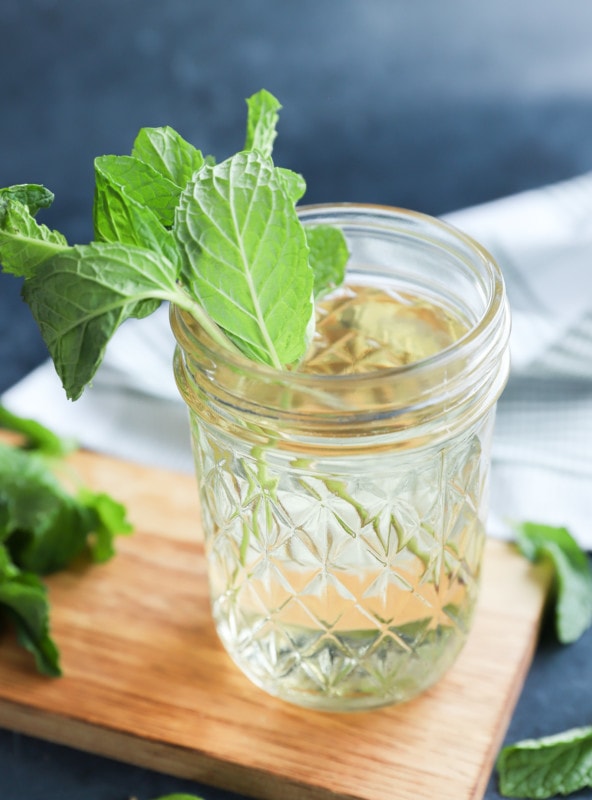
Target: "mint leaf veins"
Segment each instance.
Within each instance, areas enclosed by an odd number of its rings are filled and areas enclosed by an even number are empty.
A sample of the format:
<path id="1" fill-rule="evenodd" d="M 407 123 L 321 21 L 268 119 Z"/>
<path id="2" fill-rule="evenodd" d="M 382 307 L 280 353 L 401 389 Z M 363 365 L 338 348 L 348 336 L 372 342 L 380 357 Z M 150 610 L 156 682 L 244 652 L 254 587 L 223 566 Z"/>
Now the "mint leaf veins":
<path id="1" fill-rule="evenodd" d="M 182 281 L 192 295 L 197 297 L 217 324 L 225 330 L 241 350 L 255 360 L 270 364 L 278 369 L 302 357 L 307 345 L 306 333 L 312 313 L 313 272 L 310 266 L 306 236 L 293 205 L 284 190 L 282 178 L 278 178 L 272 161 L 257 151 L 244 151 L 213 167 L 207 165 L 195 175 L 183 192 L 177 210 L 175 227 L 183 258 Z"/>
<path id="2" fill-rule="evenodd" d="M 569 730 L 555 735 L 534 739 L 525 740 L 506 747 L 501 752 L 497 761 L 501 794 L 507 797 L 543 800 L 560 795 L 567 795 L 585 788 L 592 788 L 592 727 L 588 726 Z"/>
<path id="3" fill-rule="evenodd" d="M 68 397 L 77 399 L 98 369 L 112 335 L 127 318 L 148 316 L 163 302 L 172 303 L 192 315 L 218 345 L 279 370 L 295 365 L 305 354 L 312 331 L 314 299 L 342 282 L 348 253 L 342 232 L 325 226 L 303 228 L 295 207 L 307 188 L 302 175 L 274 164 L 272 153 L 281 106 L 274 96 L 262 89 L 247 100 L 247 123 L 244 149 L 218 164 L 168 127 L 140 129 L 130 155 L 106 155 L 95 159 L 94 242 L 70 246 L 61 234 L 37 223 L 35 215 L 52 201 L 51 192 L 32 183 L 0 189 L 0 261 L 6 271 L 24 278 L 23 295 L 37 322 Z"/>

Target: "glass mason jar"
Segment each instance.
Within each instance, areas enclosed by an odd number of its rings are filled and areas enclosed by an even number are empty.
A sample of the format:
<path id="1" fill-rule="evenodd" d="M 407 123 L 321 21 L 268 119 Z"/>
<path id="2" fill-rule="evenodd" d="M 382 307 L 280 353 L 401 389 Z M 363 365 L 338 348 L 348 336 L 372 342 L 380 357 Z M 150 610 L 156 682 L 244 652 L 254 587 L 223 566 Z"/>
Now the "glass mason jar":
<path id="1" fill-rule="evenodd" d="M 369 306 L 370 342 L 382 337 L 376 352 L 361 367 L 343 373 L 352 313 L 342 315 L 341 340 L 325 343 L 334 365 L 327 371 L 278 371 L 221 350 L 187 314 L 173 307 L 170 321 L 176 338 L 175 373 L 179 389 L 188 406 L 201 503 L 213 614 L 220 640 L 236 664 L 259 687 L 290 702 L 315 709 L 347 711 L 377 707 L 409 699 L 437 681 L 453 663 L 467 638 L 478 593 L 487 508 L 490 449 L 495 405 L 509 374 L 509 315 L 502 276 L 491 256 L 467 236 L 438 220 L 414 212 L 378 206 L 339 204 L 303 207 L 299 212 L 304 225 L 328 224 L 342 228 L 351 253 L 344 292 L 364 299 L 368 286 L 419 310 L 412 325 L 383 316 L 382 306 Z M 442 328 L 458 331 L 450 340 L 436 338 L 425 356 L 413 357 L 423 326 Z M 408 353 L 407 361 L 391 362 L 388 352 L 391 344 Z"/>

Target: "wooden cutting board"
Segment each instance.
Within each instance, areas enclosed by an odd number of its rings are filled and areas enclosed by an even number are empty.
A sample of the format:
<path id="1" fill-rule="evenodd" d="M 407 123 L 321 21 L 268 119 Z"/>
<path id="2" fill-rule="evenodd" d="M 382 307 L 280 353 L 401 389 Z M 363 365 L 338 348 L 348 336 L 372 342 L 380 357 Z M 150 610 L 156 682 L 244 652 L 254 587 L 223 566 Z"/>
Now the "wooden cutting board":
<path id="1" fill-rule="evenodd" d="M 439 684 L 420 698 L 404 705 L 366 713 L 334 715 L 303 710 L 266 696 L 239 673 L 220 646 L 211 623 L 195 481 L 190 476 L 140 467 L 90 453 L 78 453 L 72 461 L 91 485 L 110 492 L 127 505 L 136 529 L 134 536 L 119 539 L 118 554 L 108 565 L 76 569 L 51 577 L 52 631 L 62 653 L 63 679 L 48 679 L 35 674 L 31 659 L 5 634 L 0 641 L 0 726 L 265 800 L 317 800 L 476 800 L 482 798 L 493 764 L 533 654 L 547 579 L 504 543 L 488 541 L 482 594 L 473 633 L 457 664 Z"/>

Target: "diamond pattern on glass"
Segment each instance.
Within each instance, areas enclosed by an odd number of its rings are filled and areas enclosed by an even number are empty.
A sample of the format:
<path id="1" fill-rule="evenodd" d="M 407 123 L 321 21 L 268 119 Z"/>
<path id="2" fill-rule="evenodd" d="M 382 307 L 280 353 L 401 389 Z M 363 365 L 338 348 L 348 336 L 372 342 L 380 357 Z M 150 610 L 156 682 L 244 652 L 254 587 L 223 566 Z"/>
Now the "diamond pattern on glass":
<path id="1" fill-rule="evenodd" d="M 486 477 L 477 434 L 445 449 L 419 456 L 375 458 L 372 468 L 353 473 L 351 456 L 329 474 L 312 464 L 290 470 L 270 452 L 257 451 L 257 455 L 226 449 L 193 419 L 197 471 L 199 477 L 214 616 L 221 640 L 233 658 L 251 679 L 269 691 L 311 706 L 323 706 L 319 698 L 339 698 L 342 703 L 365 696 L 368 707 L 415 694 L 440 677 L 464 643 L 478 590 L 480 557 L 484 538 L 478 503 Z"/>

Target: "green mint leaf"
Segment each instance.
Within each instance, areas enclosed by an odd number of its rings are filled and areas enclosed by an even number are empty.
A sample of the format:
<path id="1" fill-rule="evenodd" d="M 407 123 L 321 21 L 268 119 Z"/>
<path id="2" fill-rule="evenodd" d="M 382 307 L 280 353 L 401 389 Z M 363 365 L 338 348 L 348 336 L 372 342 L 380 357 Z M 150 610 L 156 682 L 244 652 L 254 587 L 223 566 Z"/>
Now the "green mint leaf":
<path id="1" fill-rule="evenodd" d="M 313 270 L 308 261 L 309 243 L 294 207 L 307 188 L 301 175 L 274 165 L 271 156 L 281 104 L 265 89 L 248 99 L 246 150 L 218 165 L 168 127 L 140 129 L 130 156 L 105 156 L 95 159 L 96 188 L 93 215 L 97 242 L 70 248 L 62 236 L 36 223 L 32 215 L 54 197 L 41 186 L 27 185 L 7 188 L 0 193 L 0 255 L 6 270 L 25 277 L 23 293 L 37 322 L 68 396 L 76 400 L 97 370 L 110 337 L 126 318 L 148 316 L 165 299 L 189 312 L 219 344 L 279 369 L 299 361 L 307 349 L 313 322 Z M 315 288 L 318 293 L 328 291 L 338 280 L 344 244 L 333 235 L 333 248 L 317 234 L 310 234 L 311 262 L 316 272 Z"/>
<path id="2" fill-rule="evenodd" d="M 57 457 L 64 456 L 76 448 L 76 444 L 71 440 L 60 437 L 43 425 L 35 420 L 18 416 L 0 404 L 0 427 L 23 435 L 25 439 L 25 447 L 36 450 L 45 455 Z"/>
<path id="3" fill-rule="evenodd" d="M 150 208 L 125 195 L 124 189 L 113 182 L 108 172 L 97 171 L 94 206 L 93 210 L 95 235 L 99 241 L 120 243 L 133 245 L 160 253 L 174 265 L 177 272 L 180 268 L 180 255 L 172 231 L 164 227 Z"/>
<path id="4" fill-rule="evenodd" d="M 314 274 L 314 296 L 318 298 L 342 284 L 345 277 L 346 265 L 349 257 L 349 253 L 345 238 L 341 230 L 325 225 L 306 228 L 307 241 L 310 249 L 309 261 Z"/>
<path id="5" fill-rule="evenodd" d="M 27 206 L 15 199 L 0 199 L 0 259 L 4 270 L 17 276 L 27 277 L 33 274 L 39 265 L 52 256 L 68 247 L 66 240 L 62 234 L 37 223 Z"/>
<path id="6" fill-rule="evenodd" d="M 19 571 L 12 562 L 5 547 L 0 546 L 0 611 L 14 623 L 19 643 L 34 656 L 37 669 L 43 674 L 56 678 L 61 675 L 58 650 L 50 635 L 49 628 L 49 607 L 46 588 L 36 575 Z"/>
<path id="7" fill-rule="evenodd" d="M 131 156 L 116 156 L 111 155 L 95 158 L 95 175 L 98 183 L 107 182 L 115 186 L 119 186 L 125 195 L 142 206 L 149 208 L 156 216 L 160 223 L 166 227 L 171 227 L 174 220 L 174 213 L 181 189 L 149 164 Z"/>
<path id="8" fill-rule="evenodd" d="M 176 285 L 176 267 L 159 253 L 119 243 L 96 243 L 88 245 L 72 247 L 42 264 L 34 276 L 24 283 L 23 294 L 36 320 L 67 394 L 72 399 L 77 399 L 100 365 L 108 342 L 121 323 L 129 317 L 141 318 L 155 311 L 163 300 L 179 300 L 180 291 Z"/>
<path id="9" fill-rule="evenodd" d="M 108 561 L 115 553 L 114 542 L 116 536 L 133 533 L 133 527 L 127 519 L 126 508 L 107 494 L 102 492 L 96 493 L 84 486 L 78 493 L 78 500 L 88 509 L 93 511 L 95 516 L 92 539 L 89 543 L 90 554 L 94 562 L 101 563 Z"/>
<path id="10" fill-rule="evenodd" d="M 506 797 L 525 798 L 532 800 L 542 800 L 560 795 L 567 795 L 585 788 L 592 788 L 592 727 L 582 727 L 569 730 L 559 734 L 538 739 L 525 740 L 504 748 L 498 757 L 497 768 L 499 773 L 501 794 Z"/>
<path id="11" fill-rule="evenodd" d="M 547 557 L 553 565 L 555 581 L 555 622 L 557 635 L 560 642 L 566 644 L 576 641 L 592 624 L 592 574 L 587 557 L 566 528 L 549 526 L 526 521 L 516 527 L 517 544 L 522 553 L 533 562 Z"/>
<path id="12" fill-rule="evenodd" d="M 287 169 L 279 167 L 276 167 L 276 172 L 282 184 L 287 195 L 290 199 L 292 203 L 296 204 L 306 192 L 306 184 L 303 177 L 299 174 Z"/>
<path id="13" fill-rule="evenodd" d="M 281 108 L 281 104 L 272 94 L 265 90 L 261 90 L 247 99 L 248 112 L 247 117 L 247 128 L 245 144 L 245 150 L 255 150 L 265 157 L 270 157 L 273 149 L 273 144 L 277 134 L 276 128 L 279 117 L 278 113 Z"/>
<path id="14" fill-rule="evenodd" d="M 157 799 L 160 800 L 202 800 L 204 799 L 195 795 L 191 795 L 184 793 L 176 793 L 174 794 L 170 794 Z"/>
<path id="15" fill-rule="evenodd" d="M 167 126 L 154 128 L 141 128 L 135 140 L 131 155 L 150 166 L 181 189 L 188 183 L 194 173 L 204 165 L 204 158 L 201 152 L 181 137 L 173 128 Z"/>
<path id="16" fill-rule="evenodd" d="M 82 486 L 75 495 L 70 493 L 57 478 L 47 461 L 37 454 L 2 444 L 0 448 L 0 539 L 8 548 L 12 559 L 18 568 L 40 575 L 50 574 L 66 567 L 78 556 L 87 550 L 95 562 L 106 562 L 114 553 L 115 536 L 132 533 L 132 527 L 126 517 L 126 509 L 109 495 Z"/>
<path id="17" fill-rule="evenodd" d="M 63 568 L 85 549 L 87 536 L 94 527 L 94 516 L 66 492 L 43 459 L 38 455 L 5 445 L 0 445 L 0 505 L 2 509 L 2 526 L 0 538 L 9 548 L 13 561 L 19 568 L 38 574 L 47 574 Z"/>
<path id="18" fill-rule="evenodd" d="M 307 347 L 307 333 L 312 314 L 312 271 L 309 266 L 306 237 L 291 200 L 286 194 L 272 162 L 255 150 L 240 153 L 213 167 L 206 166 L 196 174 L 181 195 L 174 229 L 183 257 L 182 278 L 190 294 L 197 298 L 209 316 L 223 329 L 246 355 L 258 361 L 280 368 L 301 358 Z"/>
<path id="19" fill-rule="evenodd" d="M 255 150 L 264 156 L 270 158 L 273 150 L 273 146 L 277 133 L 276 128 L 279 117 L 278 113 L 282 106 L 274 96 L 265 90 L 261 90 L 247 99 L 248 112 L 247 119 L 247 130 L 244 150 Z M 302 197 L 306 190 L 306 183 L 301 175 L 285 168 L 276 167 L 280 179 L 289 198 L 296 204 Z"/>
<path id="20" fill-rule="evenodd" d="M 28 207 L 30 214 L 34 216 L 40 209 L 50 207 L 54 199 L 54 194 L 44 186 L 36 184 L 21 184 L 4 188 L 0 188 L 0 204 L 7 199 L 15 200 Z"/>

